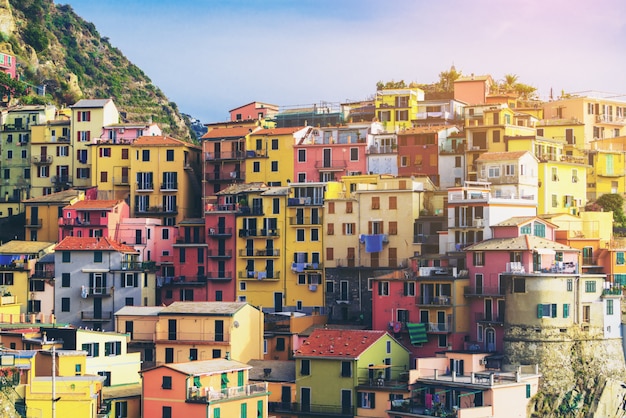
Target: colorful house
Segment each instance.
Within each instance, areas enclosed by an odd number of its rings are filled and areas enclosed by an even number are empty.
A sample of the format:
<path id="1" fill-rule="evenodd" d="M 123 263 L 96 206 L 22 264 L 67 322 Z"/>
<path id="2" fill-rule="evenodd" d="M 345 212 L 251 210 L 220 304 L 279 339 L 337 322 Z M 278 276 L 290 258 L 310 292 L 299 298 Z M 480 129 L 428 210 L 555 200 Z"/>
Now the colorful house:
<path id="1" fill-rule="evenodd" d="M 377 119 L 382 125 L 385 132 L 394 132 L 412 127 L 411 121 L 416 118 L 418 111 L 418 103 L 424 100 L 424 91 L 416 87 L 410 87 L 408 88 L 387 89 L 385 88 L 377 90 L 375 100 L 376 113 Z"/>
<path id="2" fill-rule="evenodd" d="M 278 113 L 279 109 L 278 105 L 255 101 L 235 108 L 229 111 L 230 117 L 230 121 L 234 122 L 238 122 L 252 120 L 257 120 L 261 121 L 265 119 L 270 119 Z"/>
<path id="3" fill-rule="evenodd" d="M 155 356 L 155 338 L 158 319 L 158 313 L 165 307 L 161 306 L 138 306 L 134 307 L 126 306 L 115 312 L 115 331 L 128 334 L 130 338 L 127 345 L 127 351 L 130 353 L 140 353 L 141 359 L 142 369 L 151 368 L 156 365 Z"/>
<path id="4" fill-rule="evenodd" d="M 298 415 L 282 412 L 294 403 L 296 399 L 296 380 L 295 361 L 277 360 L 249 360 L 248 365 L 252 367 L 249 371 L 249 379 L 250 383 L 262 383 L 266 384 L 269 392 L 268 403 L 268 409 L 271 414 L 280 409 L 280 416 L 287 418 L 296 418 Z"/>
<path id="5" fill-rule="evenodd" d="M 59 321 L 82 327 L 112 331 L 114 327 L 113 312 L 119 307 L 129 305 L 140 305 L 142 301 L 142 288 L 144 284 L 144 274 L 143 265 L 139 260 L 139 253 L 133 248 L 105 237 L 100 238 L 78 237 L 67 237 L 55 246 L 55 313 Z"/>
<path id="6" fill-rule="evenodd" d="M 234 302 L 175 302 L 158 312 L 158 319 L 155 336 L 157 364 L 164 364 L 221 358 L 231 358 L 244 361 L 263 358 L 263 315 L 260 310 L 246 303 Z"/>
<path id="7" fill-rule="evenodd" d="M 58 115 L 53 119 L 37 124 L 31 125 L 31 182 L 30 197 L 37 197 L 50 194 L 54 192 L 67 189 L 70 178 L 69 168 L 74 157 L 70 152 L 70 137 L 71 121 L 69 117 L 62 115 Z"/>
<path id="8" fill-rule="evenodd" d="M 244 363 L 227 359 L 215 359 L 162 365 L 142 372 L 143 381 L 142 398 L 142 411 L 144 416 L 157 416 L 168 418 L 186 416 L 202 416 L 211 418 L 230 417 L 243 417 L 254 416 L 264 418 L 268 418 L 268 386 L 266 382 L 249 383 L 248 374 L 251 367 Z"/>
<path id="9" fill-rule="evenodd" d="M 472 73 L 470 76 L 464 76 L 457 78 L 454 82 L 454 100 L 460 101 L 469 105 L 479 105 L 487 102 L 487 96 L 491 93 L 491 88 L 495 83 L 490 75 L 477 76 Z"/>
<path id="10" fill-rule="evenodd" d="M 25 238 L 32 241 L 40 241 L 57 242 L 59 235 L 59 221 L 63 215 L 63 208 L 85 198 L 86 194 L 83 190 L 70 189 L 29 199 L 22 202 L 24 206 L 26 214 L 25 233 Z"/>
<path id="11" fill-rule="evenodd" d="M 117 231 L 117 227 L 122 219 L 129 217 L 129 206 L 124 200 L 81 200 L 63 208 L 63 216 L 59 221 L 60 227 L 59 242 L 68 236 L 85 237 L 107 237 L 113 239 Z"/>
<path id="12" fill-rule="evenodd" d="M 297 404 L 287 411 L 298 412 L 299 417 L 319 416 L 321 414 L 328 417 L 353 417 L 362 409 L 370 413 L 375 409 L 380 413 L 386 405 L 381 396 L 375 395 L 383 386 L 388 400 L 390 393 L 407 393 L 409 354 L 407 350 L 385 331 L 316 329 L 295 353 L 296 369 Z M 365 416 L 382 416 L 369 414 Z"/>
<path id="13" fill-rule="evenodd" d="M 192 144 L 165 136 L 144 136 L 135 140 L 131 145 L 131 169 L 134 174 L 130 189 L 130 198 L 134 205 L 130 212 L 136 217 L 155 217 L 163 220 L 163 225 L 175 225 L 183 219 L 197 217 L 200 213 L 201 205 L 198 203 L 201 195 L 201 189 L 199 181 L 201 162 L 200 163 L 201 148 Z"/>
<path id="14" fill-rule="evenodd" d="M 608 150 L 597 149 L 589 151 L 588 155 L 589 161 L 589 165 L 587 168 L 587 198 L 591 201 L 595 200 L 604 194 L 624 194 L 626 191 L 626 187 L 624 179 L 624 174 L 626 171 L 626 166 L 624 152 Z M 595 145 L 601 141 L 596 141 L 591 144 Z"/>

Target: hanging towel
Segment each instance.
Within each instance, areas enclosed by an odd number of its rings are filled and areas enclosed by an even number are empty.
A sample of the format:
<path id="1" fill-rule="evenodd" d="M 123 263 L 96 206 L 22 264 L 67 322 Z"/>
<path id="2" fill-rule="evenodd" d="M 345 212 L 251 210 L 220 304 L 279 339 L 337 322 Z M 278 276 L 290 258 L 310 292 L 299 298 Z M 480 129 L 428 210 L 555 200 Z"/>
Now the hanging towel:
<path id="1" fill-rule="evenodd" d="M 259 271 L 257 275 L 257 279 L 260 280 L 262 280 L 266 278 L 267 276 L 267 272 L 263 271 Z"/>
<path id="2" fill-rule="evenodd" d="M 433 404 L 433 398 L 432 394 L 427 393 L 425 396 L 425 405 L 427 409 L 431 409 Z"/>
<path id="3" fill-rule="evenodd" d="M 376 234 L 372 235 L 364 235 L 365 249 L 366 253 L 372 253 L 381 252 L 383 248 L 383 242 L 384 236 L 381 234 Z"/>

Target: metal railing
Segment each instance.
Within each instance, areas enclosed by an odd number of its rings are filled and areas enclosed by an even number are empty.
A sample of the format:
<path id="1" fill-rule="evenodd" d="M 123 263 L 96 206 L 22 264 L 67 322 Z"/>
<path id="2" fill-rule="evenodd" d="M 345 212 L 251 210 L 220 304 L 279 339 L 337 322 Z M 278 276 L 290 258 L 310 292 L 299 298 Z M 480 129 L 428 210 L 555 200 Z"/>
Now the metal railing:
<path id="1" fill-rule="evenodd" d="M 188 388 L 186 401 L 196 403 L 205 403 L 211 401 L 224 400 L 261 395 L 265 394 L 268 390 L 268 385 L 266 381 L 261 383 L 257 383 L 234 387 L 229 387 L 218 390 L 213 390 L 207 387 L 201 388 L 193 386 Z"/>

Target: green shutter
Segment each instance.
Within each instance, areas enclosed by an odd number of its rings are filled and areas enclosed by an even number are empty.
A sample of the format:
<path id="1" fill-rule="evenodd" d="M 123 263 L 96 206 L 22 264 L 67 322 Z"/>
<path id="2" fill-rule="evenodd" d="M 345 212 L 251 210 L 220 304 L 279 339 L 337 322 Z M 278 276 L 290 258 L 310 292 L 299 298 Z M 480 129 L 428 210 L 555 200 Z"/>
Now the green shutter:
<path id="1" fill-rule="evenodd" d="M 241 413 L 240 418 L 247 418 L 247 405 L 246 403 L 242 403 L 241 406 Z"/>
<path id="2" fill-rule="evenodd" d="M 93 357 L 99 357 L 100 355 L 99 347 L 99 343 L 94 343 L 93 347 L 94 351 L 93 353 Z"/>
<path id="3" fill-rule="evenodd" d="M 214 411 L 213 418 L 220 418 L 220 409 L 221 408 L 217 407 L 213 409 L 215 410 Z"/>
<path id="4" fill-rule="evenodd" d="M 569 304 L 563 304 L 563 318 L 568 318 L 569 316 Z"/>
<path id="5" fill-rule="evenodd" d="M 526 386 L 526 398 L 530 398 L 531 396 L 531 386 L 532 385 L 528 384 Z"/>
<path id="6" fill-rule="evenodd" d="M 543 305 L 542 304 L 538 304 L 537 307 L 537 318 L 542 318 L 543 309 Z"/>
<path id="7" fill-rule="evenodd" d="M 557 304 L 552 304 L 551 307 L 551 316 L 552 318 L 556 318 L 557 316 Z"/>

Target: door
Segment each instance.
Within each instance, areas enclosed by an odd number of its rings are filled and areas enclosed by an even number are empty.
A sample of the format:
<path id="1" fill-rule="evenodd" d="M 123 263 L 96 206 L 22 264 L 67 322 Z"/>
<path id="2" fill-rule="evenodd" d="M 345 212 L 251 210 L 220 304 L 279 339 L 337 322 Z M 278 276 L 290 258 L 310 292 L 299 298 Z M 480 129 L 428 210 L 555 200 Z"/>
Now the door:
<path id="1" fill-rule="evenodd" d="M 421 310 L 420 313 L 420 323 L 427 324 L 428 326 L 429 322 L 429 311 L 427 310 Z"/>
<path id="2" fill-rule="evenodd" d="M 216 142 L 214 143 L 215 159 L 220 159 L 221 155 L 221 144 L 218 142 Z"/>
<path id="3" fill-rule="evenodd" d="M 331 167 L 332 156 L 332 152 L 331 149 L 324 149 L 323 152 L 323 167 Z"/>
<path id="4" fill-rule="evenodd" d="M 217 226 L 218 230 L 218 234 L 224 234 L 225 232 L 226 227 L 225 226 L 225 217 L 219 217 L 218 220 L 218 224 Z"/>
<path id="5" fill-rule="evenodd" d="M 348 267 L 354 267 L 355 265 L 355 248 L 351 247 L 349 247 L 347 253 L 347 263 Z"/>
<path id="6" fill-rule="evenodd" d="M 171 319 L 169 320 L 168 321 L 168 340 L 176 340 L 177 332 L 177 322 L 175 319 Z"/>
<path id="7" fill-rule="evenodd" d="M 479 295 L 483 294 L 483 275 L 481 274 L 476 274 L 476 294 Z"/>
<path id="8" fill-rule="evenodd" d="M 351 414 L 352 404 L 352 390 L 342 389 L 341 396 L 342 413 L 345 414 Z"/>
<path id="9" fill-rule="evenodd" d="M 441 331 L 446 331 L 445 311 L 437 311 L 437 318 L 438 330 Z"/>
<path id="10" fill-rule="evenodd" d="M 488 328 L 485 332 L 486 344 L 486 348 L 488 352 L 492 352 L 496 351 L 495 338 L 495 332 L 492 328 Z"/>
<path id="11" fill-rule="evenodd" d="M 274 295 L 274 311 L 277 312 L 282 312 L 283 310 L 283 296 L 282 292 L 275 292 Z"/>
<path id="12" fill-rule="evenodd" d="M 498 307 L 497 317 L 497 321 L 502 323 L 504 322 L 505 314 L 505 301 L 501 299 L 497 301 Z"/>
<path id="13" fill-rule="evenodd" d="M 291 387 L 287 386 L 282 386 L 281 389 L 281 405 L 282 409 L 288 409 L 291 403 Z"/>
<path id="14" fill-rule="evenodd" d="M 102 299 L 100 298 L 94 298 L 94 319 L 98 319 L 102 318 Z"/>
<path id="15" fill-rule="evenodd" d="M 488 321 L 492 321 L 493 316 L 492 307 L 492 299 L 485 299 L 484 304 L 484 319 Z"/>
<path id="16" fill-rule="evenodd" d="M 224 336 L 224 321 L 222 320 L 215 320 L 215 326 L 214 324 L 215 334 L 215 341 L 225 341 Z"/>
<path id="17" fill-rule="evenodd" d="M 173 363 L 174 361 L 174 349 L 172 348 L 165 348 L 165 363 Z"/>
<path id="18" fill-rule="evenodd" d="M 310 388 L 301 388 L 301 395 L 300 399 L 301 403 L 301 408 L 302 412 L 308 412 L 310 411 L 311 401 L 311 392 Z"/>
<path id="19" fill-rule="evenodd" d="M 121 183 L 126 184 L 130 183 L 129 182 L 129 168 L 127 167 L 122 167 L 121 174 L 122 174 Z"/>

